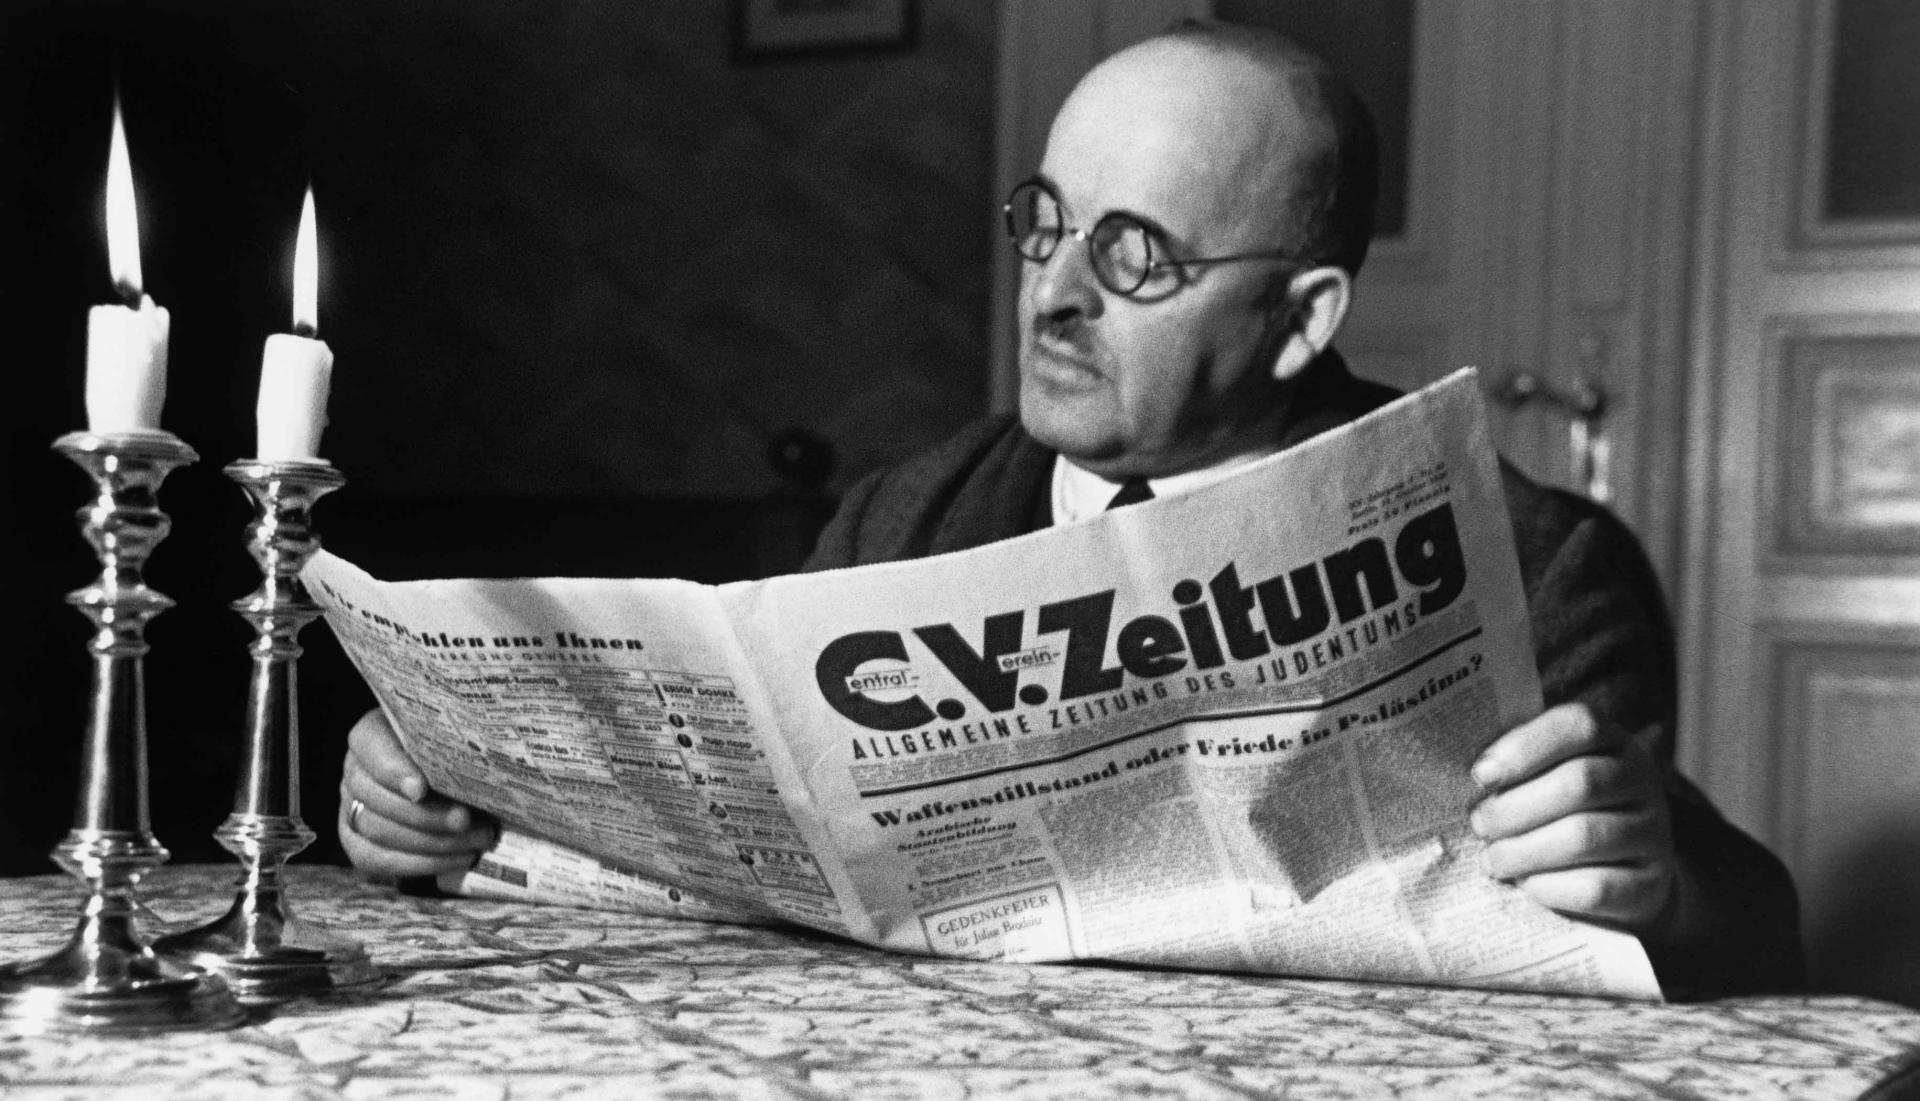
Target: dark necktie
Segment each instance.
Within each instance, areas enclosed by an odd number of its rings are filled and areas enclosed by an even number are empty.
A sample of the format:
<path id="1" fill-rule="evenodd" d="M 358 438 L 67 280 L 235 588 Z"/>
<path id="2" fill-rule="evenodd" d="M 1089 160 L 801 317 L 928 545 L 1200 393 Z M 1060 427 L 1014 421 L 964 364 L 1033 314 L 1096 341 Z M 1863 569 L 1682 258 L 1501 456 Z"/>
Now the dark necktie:
<path id="1" fill-rule="evenodd" d="M 1152 499 L 1154 495 L 1147 480 L 1137 477 L 1126 480 L 1107 505 L 1107 511 Z"/>

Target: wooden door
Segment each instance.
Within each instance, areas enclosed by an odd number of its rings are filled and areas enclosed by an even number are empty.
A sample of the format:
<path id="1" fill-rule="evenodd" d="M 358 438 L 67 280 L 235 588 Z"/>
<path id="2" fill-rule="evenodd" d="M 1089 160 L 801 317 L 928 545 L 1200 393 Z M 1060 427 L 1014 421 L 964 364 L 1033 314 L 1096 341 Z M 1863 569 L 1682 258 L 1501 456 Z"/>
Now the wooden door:
<path id="1" fill-rule="evenodd" d="M 1339 342 L 1361 372 L 1410 388 L 1466 364 L 1481 368 L 1502 453 L 1538 479 L 1601 498 L 1635 529 L 1671 592 L 1681 577 L 1673 470 L 1680 457 L 1678 409 L 1685 381 L 1675 366 L 1684 355 L 1689 119 L 1696 17 L 1692 6 L 1667 0 L 1543 3 L 1532 0 L 1432 0 L 1412 5 L 1414 36 L 1407 219 L 1401 236 L 1381 240 L 1360 279 L 1355 311 Z M 1516 379 L 1531 385 L 1536 399 L 1518 403 L 1498 400 Z M 1598 400 L 1598 415 L 1588 418 L 1576 407 Z"/>
<path id="2" fill-rule="evenodd" d="M 1690 571 L 1683 607 L 1688 765 L 1729 813 L 1773 845 L 1794 870 L 1816 983 L 1920 1004 L 1920 575 L 1920 93 L 1912 76 L 1920 62 L 1920 8 L 1903 0 L 1801 0 L 1792 4 L 1721 0 L 1707 6 L 1692 330 L 1685 503 Z"/>

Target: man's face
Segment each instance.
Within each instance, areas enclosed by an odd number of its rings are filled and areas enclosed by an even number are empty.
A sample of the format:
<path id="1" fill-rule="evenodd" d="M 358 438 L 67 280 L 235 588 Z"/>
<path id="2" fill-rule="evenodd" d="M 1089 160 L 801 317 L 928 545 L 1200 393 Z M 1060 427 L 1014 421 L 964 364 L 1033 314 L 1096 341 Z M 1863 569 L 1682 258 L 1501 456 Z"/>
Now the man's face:
<path id="1" fill-rule="evenodd" d="M 1093 272 L 1087 242 L 1067 236 L 1045 263 L 1023 262 L 1019 304 L 1021 421 L 1036 439 L 1103 477 L 1160 476 L 1208 465 L 1268 442 L 1276 416 L 1272 360 L 1285 333 L 1285 282 L 1298 268 L 1285 261 L 1200 265 L 1172 277 L 1171 293 L 1125 297 L 1103 288 Z M 1123 54 L 1093 71 L 1067 100 L 1051 131 L 1040 174 L 1058 190 L 1068 227 L 1087 230 L 1108 211 L 1126 211 L 1161 229 L 1175 259 L 1272 251 L 1290 246 L 1283 206 L 1271 197 L 1303 130 L 1296 109 L 1267 76 L 1174 42 Z"/>

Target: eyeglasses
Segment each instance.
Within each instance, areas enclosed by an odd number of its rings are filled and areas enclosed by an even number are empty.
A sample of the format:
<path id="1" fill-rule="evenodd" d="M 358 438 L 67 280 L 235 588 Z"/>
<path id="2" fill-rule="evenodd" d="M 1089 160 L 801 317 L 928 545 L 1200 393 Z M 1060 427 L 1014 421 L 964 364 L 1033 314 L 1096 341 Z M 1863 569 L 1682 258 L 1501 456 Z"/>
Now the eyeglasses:
<path id="1" fill-rule="evenodd" d="M 1141 293 L 1156 276 L 1176 276 L 1192 265 L 1263 260 L 1307 261 L 1292 252 L 1276 251 L 1200 258 L 1172 259 L 1162 232 L 1136 216 L 1120 211 L 1110 211 L 1100 217 L 1090 230 L 1067 227 L 1061 197 L 1046 180 L 1035 177 L 1015 185 L 1004 207 L 1007 231 L 1013 247 L 1025 259 L 1042 264 L 1052 256 L 1065 236 L 1088 242 L 1094 275 L 1103 287 L 1117 295 L 1146 297 Z M 1164 294 L 1178 288 L 1164 285 L 1159 288 Z"/>

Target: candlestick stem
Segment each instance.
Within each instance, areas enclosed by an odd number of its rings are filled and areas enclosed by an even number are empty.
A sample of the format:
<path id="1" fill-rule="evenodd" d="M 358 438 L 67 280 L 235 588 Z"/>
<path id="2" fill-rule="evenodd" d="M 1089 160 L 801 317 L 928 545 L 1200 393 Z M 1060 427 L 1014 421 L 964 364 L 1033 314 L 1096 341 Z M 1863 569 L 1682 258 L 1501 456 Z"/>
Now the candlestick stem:
<path id="1" fill-rule="evenodd" d="M 320 544 L 310 517 L 316 500 L 344 484 L 343 476 L 327 462 L 245 460 L 228 465 L 224 472 L 247 492 L 256 514 L 248 529 L 248 548 L 264 575 L 260 588 L 231 606 L 253 626 L 246 744 L 232 812 L 214 835 L 243 865 L 234 902 L 225 916 L 196 929 L 160 939 L 155 948 L 223 975 L 243 1004 L 262 1004 L 369 983 L 380 977 L 358 943 L 292 914 L 282 879 L 285 862 L 309 846 L 316 835 L 299 816 L 298 632 L 321 613 L 298 576 Z"/>
<path id="2" fill-rule="evenodd" d="M 95 479 L 98 495 L 78 513 L 80 527 L 103 567 L 98 580 L 67 597 L 94 625 L 90 709 L 73 828 L 50 854 L 61 868 L 87 883 L 91 893 L 68 945 L 45 959 L 0 968 L 0 1020 L 24 1032 L 63 1031 L 126 1033 L 238 1024 L 243 1013 L 220 977 L 156 954 L 137 928 L 143 909 L 133 894 L 138 880 L 169 857 L 150 830 L 143 658 L 148 651 L 146 624 L 173 602 L 146 585 L 142 573 L 147 557 L 169 532 L 170 521 L 157 505 L 158 488 L 172 469 L 198 459 L 190 447 L 169 433 L 149 431 L 111 434 L 69 433 L 53 445 Z"/>

